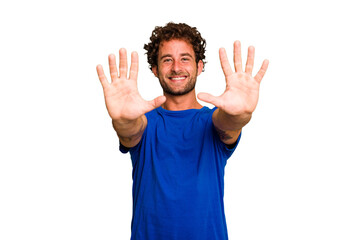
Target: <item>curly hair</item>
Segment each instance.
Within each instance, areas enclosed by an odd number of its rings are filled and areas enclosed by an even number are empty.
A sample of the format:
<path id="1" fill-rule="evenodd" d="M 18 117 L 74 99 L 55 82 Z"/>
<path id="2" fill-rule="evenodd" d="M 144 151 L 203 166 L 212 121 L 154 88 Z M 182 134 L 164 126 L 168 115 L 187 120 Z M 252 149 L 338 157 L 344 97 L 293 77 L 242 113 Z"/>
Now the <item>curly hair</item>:
<path id="1" fill-rule="evenodd" d="M 196 62 L 197 64 L 200 60 L 205 64 L 205 54 L 206 40 L 202 38 L 200 33 L 195 27 L 191 27 L 184 23 L 177 23 L 169 22 L 163 27 L 158 26 L 154 29 L 150 38 L 150 42 L 144 45 L 144 49 L 148 52 L 146 52 L 149 65 L 150 70 L 151 69 L 158 66 L 158 53 L 161 42 L 165 41 L 169 41 L 173 39 L 177 39 L 184 40 L 190 43 L 193 47 L 195 54 Z"/>

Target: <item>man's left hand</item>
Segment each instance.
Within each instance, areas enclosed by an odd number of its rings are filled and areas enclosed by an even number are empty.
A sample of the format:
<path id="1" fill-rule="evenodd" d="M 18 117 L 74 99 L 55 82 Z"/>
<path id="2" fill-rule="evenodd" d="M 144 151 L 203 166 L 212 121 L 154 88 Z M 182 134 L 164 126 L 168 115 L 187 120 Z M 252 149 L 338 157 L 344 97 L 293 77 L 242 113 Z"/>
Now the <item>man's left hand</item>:
<path id="1" fill-rule="evenodd" d="M 269 62 L 268 60 L 264 60 L 260 69 L 257 74 L 253 77 L 252 74 L 254 62 L 255 49 L 252 45 L 248 49 L 248 55 L 244 72 L 242 68 L 241 47 L 240 41 L 234 41 L 234 59 L 235 73 L 231 68 L 230 64 L 227 57 L 225 49 L 221 48 L 219 51 L 221 66 L 225 76 L 226 84 L 226 88 L 223 94 L 217 97 L 207 93 L 199 93 L 198 98 L 203 101 L 213 104 L 222 111 L 231 116 L 235 116 L 252 114 L 258 103 L 260 83 L 267 69 Z"/>

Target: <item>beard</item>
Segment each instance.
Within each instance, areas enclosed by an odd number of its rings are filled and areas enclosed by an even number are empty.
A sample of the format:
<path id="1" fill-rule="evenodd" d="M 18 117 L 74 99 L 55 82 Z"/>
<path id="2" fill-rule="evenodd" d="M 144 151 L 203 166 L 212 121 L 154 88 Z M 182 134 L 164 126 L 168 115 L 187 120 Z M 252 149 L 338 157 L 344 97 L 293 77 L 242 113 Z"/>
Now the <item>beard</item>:
<path id="1" fill-rule="evenodd" d="M 179 73 L 174 73 L 171 75 L 186 75 L 189 79 L 188 81 L 182 89 L 180 89 L 176 90 L 171 88 L 164 80 L 159 78 L 159 81 L 164 93 L 174 96 L 180 96 L 185 95 L 192 91 L 195 88 L 197 77 L 191 76 L 189 74 Z"/>

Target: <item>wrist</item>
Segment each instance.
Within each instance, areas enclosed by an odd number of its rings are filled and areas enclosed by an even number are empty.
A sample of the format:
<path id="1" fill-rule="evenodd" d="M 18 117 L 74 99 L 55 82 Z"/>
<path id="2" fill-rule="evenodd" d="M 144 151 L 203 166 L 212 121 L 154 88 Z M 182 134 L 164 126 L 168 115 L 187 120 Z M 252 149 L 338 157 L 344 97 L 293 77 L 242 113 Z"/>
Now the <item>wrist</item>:
<path id="1" fill-rule="evenodd" d="M 112 122 L 114 128 L 119 138 L 127 138 L 135 136 L 139 134 L 139 132 L 143 132 L 147 124 L 147 119 L 145 115 L 143 115 L 138 118 L 134 120 L 119 119 L 117 120 L 113 119 Z"/>
<path id="2" fill-rule="evenodd" d="M 233 131 L 242 129 L 251 119 L 252 115 L 253 114 L 249 112 L 247 113 L 243 113 L 234 115 L 226 113 L 226 112 L 220 109 L 218 109 L 214 112 L 213 117 L 213 121 L 216 126 L 221 129 L 225 131 Z"/>

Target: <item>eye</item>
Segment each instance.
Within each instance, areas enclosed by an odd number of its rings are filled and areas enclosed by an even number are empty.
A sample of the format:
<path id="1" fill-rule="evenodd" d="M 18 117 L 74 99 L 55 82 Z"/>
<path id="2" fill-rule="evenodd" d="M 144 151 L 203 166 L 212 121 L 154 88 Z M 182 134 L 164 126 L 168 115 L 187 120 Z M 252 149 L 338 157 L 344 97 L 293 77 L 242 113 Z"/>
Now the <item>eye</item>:
<path id="1" fill-rule="evenodd" d="M 170 58 L 165 58 L 163 61 L 164 63 L 171 62 L 173 60 Z"/>
<path id="2" fill-rule="evenodd" d="M 182 61 L 186 62 L 191 60 L 190 59 L 190 58 L 185 57 L 181 59 L 183 60 Z"/>

